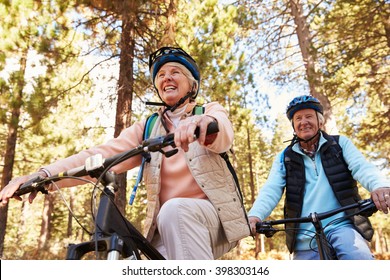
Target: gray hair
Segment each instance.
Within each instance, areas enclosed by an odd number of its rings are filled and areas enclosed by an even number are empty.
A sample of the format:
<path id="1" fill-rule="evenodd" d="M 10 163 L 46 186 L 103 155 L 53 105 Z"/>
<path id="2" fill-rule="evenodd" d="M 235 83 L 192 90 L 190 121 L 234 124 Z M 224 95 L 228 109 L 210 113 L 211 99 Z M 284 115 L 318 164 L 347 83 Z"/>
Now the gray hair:
<path id="1" fill-rule="evenodd" d="M 321 112 L 316 111 L 319 123 L 319 129 L 324 130 L 325 128 L 325 119 L 323 115 L 324 114 L 319 113 Z"/>

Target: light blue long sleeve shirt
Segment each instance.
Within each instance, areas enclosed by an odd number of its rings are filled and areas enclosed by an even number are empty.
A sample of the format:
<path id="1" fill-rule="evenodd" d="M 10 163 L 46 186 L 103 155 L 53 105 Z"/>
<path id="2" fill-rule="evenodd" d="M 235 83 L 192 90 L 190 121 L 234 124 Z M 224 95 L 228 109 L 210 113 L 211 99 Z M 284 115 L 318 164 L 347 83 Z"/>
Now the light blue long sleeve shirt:
<path id="1" fill-rule="evenodd" d="M 304 160 L 306 180 L 301 217 L 307 217 L 311 213 L 315 212 L 319 213 L 328 211 L 341 207 L 329 183 L 322 165 L 320 155 L 318 152 L 321 146 L 325 144 L 327 140 L 321 134 L 319 146 L 313 160 L 301 151 L 297 142 L 293 147 L 293 150 L 302 155 Z M 376 189 L 382 187 L 390 187 L 390 180 L 374 165 L 366 160 L 364 156 L 348 138 L 344 136 L 340 136 L 339 143 L 343 151 L 343 156 L 354 179 L 358 181 L 367 191 L 371 192 Z M 280 152 L 275 159 L 266 182 L 260 190 L 257 198 L 248 214 L 250 216 L 254 216 L 264 220 L 268 217 L 279 202 L 282 197 L 286 181 L 286 171 L 284 163 L 284 153 Z M 314 226 L 310 223 L 305 223 L 300 225 L 300 229 L 297 236 L 296 250 L 307 250 L 314 247 L 317 247 L 312 237 L 314 230 Z M 336 218 L 343 216 L 345 214 L 341 213 L 322 221 L 323 227 Z M 327 227 L 325 232 L 329 231 L 338 224 Z M 349 223 L 349 219 L 342 223 Z"/>

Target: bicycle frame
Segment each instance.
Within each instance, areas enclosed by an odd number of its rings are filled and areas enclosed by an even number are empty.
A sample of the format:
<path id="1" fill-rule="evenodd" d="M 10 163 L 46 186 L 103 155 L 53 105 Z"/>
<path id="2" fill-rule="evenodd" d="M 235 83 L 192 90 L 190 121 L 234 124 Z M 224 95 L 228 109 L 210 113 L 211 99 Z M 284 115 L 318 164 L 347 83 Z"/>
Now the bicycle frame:
<path id="1" fill-rule="evenodd" d="M 331 252 L 331 248 L 329 247 L 329 243 L 324 232 L 324 228 L 321 221 L 334 215 L 347 210 L 354 209 L 358 208 L 359 210 L 352 214 L 355 215 L 363 215 L 368 217 L 377 211 L 377 209 L 374 203 L 371 199 L 364 199 L 366 200 L 361 200 L 355 203 L 332 210 L 326 212 L 320 213 L 313 212 L 309 216 L 305 217 L 291 218 L 276 220 L 263 221 L 256 224 L 256 232 L 262 234 L 263 234 L 267 237 L 271 237 L 278 231 L 285 231 L 285 229 L 278 229 L 271 227 L 274 225 L 278 225 L 292 223 L 313 223 L 315 230 L 315 236 L 317 243 L 319 255 L 321 260 L 330 260 L 335 259 Z"/>
<path id="2" fill-rule="evenodd" d="M 103 190 L 100 196 L 99 206 L 95 221 L 95 232 L 94 237 L 91 241 L 78 244 L 72 244 L 68 247 L 66 259 L 71 260 L 78 260 L 88 253 L 95 251 L 102 252 L 107 252 L 107 260 L 117 260 L 121 256 L 125 259 L 142 259 L 138 249 L 147 259 L 158 260 L 163 260 L 164 258 L 134 226 L 121 214 L 114 204 L 114 191 L 117 189 L 113 177 L 110 182 Z"/>
<path id="3" fill-rule="evenodd" d="M 103 186 L 95 222 L 95 231 L 94 236 L 91 241 L 85 242 L 78 244 L 70 244 L 67 250 L 66 260 L 78 260 L 90 252 L 107 252 L 107 259 L 114 260 L 122 258 L 126 259 L 141 259 L 141 252 L 147 259 L 160 260 L 165 259 L 151 244 L 120 212 L 116 207 L 114 201 L 114 194 L 118 187 L 116 184 L 114 174 L 108 171 L 111 167 L 128 159 L 146 152 L 160 152 L 168 157 L 174 154 L 175 150 L 167 152 L 163 151 L 163 148 L 169 146 L 175 148 L 173 133 L 168 135 L 144 140 L 141 145 L 128 151 L 118 154 L 107 159 L 103 159 L 101 155 L 96 155 L 88 158 L 85 165 L 67 171 L 50 177 L 45 178 L 38 176 L 26 182 L 16 191 L 14 195 L 19 196 L 32 192 L 40 192 L 47 194 L 48 192 L 47 187 L 52 183 L 69 177 L 76 178 L 90 175 L 88 176 L 98 179 L 97 185 Z M 217 123 L 213 122 L 208 125 L 206 135 L 219 132 Z M 199 127 L 194 132 L 196 139 L 199 135 Z"/>

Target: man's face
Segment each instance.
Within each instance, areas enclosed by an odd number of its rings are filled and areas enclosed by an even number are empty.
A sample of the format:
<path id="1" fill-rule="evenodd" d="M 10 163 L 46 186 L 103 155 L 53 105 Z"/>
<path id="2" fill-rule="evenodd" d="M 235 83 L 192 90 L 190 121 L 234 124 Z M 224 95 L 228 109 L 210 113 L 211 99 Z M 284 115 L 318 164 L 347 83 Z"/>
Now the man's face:
<path id="1" fill-rule="evenodd" d="M 319 128 L 318 123 L 316 112 L 314 109 L 303 109 L 296 112 L 293 117 L 293 127 L 295 132 L 298 137 L 305 140 L 309 139 L 315 135 L 318 131 Z"/>

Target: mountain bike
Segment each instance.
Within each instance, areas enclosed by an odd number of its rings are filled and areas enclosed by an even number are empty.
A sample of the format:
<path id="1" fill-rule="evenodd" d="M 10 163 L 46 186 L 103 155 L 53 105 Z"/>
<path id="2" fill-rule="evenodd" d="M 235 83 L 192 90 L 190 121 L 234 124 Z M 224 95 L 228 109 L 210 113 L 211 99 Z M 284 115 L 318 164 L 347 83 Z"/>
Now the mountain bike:
<path id="1" fill-rule="evenodd" d="M 97 179 L 95 186 L 95 190 L 101 190 L 100 199 L 95 219 L 95 229 L 91 241 L 68 245 L 66 259 L 71 260 L 78 260 L 82 259 L 91 252 L 95 252 L 96 258 L 100 259 L 105 258 L 109 260 L 128 259 L 138 259 L 163 260 L 164 258 L 140 232 L 134 227 L 132 223 L 123 216 L 115 204 L 114 197 L 118 187 L 116 180 L 116 174 L 108 170 L 112 167 L 130 158 L 144 153 L 153 152 L 160 152 L 168 157 L 175 154 L 174 134 L 167 134 L 169 135 L 146 139 L 137 147 L 109 158 L 105 159 L 99 154 L 87 158 L 85 165 L 67 171 L 56 175 L 44 178 L 40 176 L 35 177 L 21 185 L 14 195 L 20 196 L 32 192 L 40 192 L 47 195 L 49 186 L 57 181 L 69 178 L 77 179 L 87 175 Z M 211 122 L 207 129 L 207 135 L 216 133 L 219 131 L 217 122 Z M 166 152 L 162 149 L 170 145 L 174 149 Z M 194 138 L 198 138 L 199 134 L 199 126 L 195 131 Z"/>
<path id="2" fill-rule="evenodd" d="M 371 199 L 364 199 L 349 205 L 340 207 L 326 212 L 320 213 L 313 212 L 306 217 L 291 218 L 275 220 L 268 220 L 256 223 L 256 232 L 264 235 L 270 239 L 277 232 L 287 230 L 284 228 L 275 228 L 274 225 L 283 225 L 291 223 L 295 224 L 300 223 L 313 223 L 315 230 L 313 234 L 317 243 L 319 256 L 321 260 L 334 260 L 338 258 L 332 253 L 332 249 L 324 231 L 325 227 L 322 224 L 322 220 L 333 216 L 344 211 L 356 209 L 352 214 L 342 218 L 343 220 L 354 215 L 360 215 L 368 217 L 374 214 L 377 210 L 377 209 L 374 203 Z M 339 220 L 334 220 L 328 224 L 337 222 Z M 299 228 L 291 230 L 299 231 Z"/>

